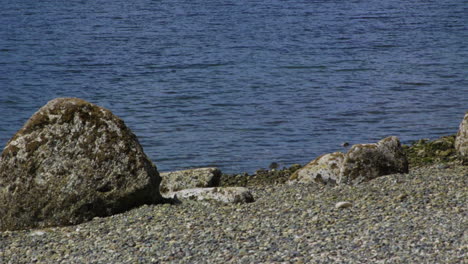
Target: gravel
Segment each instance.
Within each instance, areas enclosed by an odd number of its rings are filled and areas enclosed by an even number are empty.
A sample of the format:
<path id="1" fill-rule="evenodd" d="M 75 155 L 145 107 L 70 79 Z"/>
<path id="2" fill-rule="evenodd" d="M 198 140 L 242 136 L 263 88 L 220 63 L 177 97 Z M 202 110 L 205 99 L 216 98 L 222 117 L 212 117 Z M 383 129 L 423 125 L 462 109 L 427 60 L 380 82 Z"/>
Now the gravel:
<path id="1" fill-rule="evenodd" d="M 146 205 L 124 213 L 105 218 L 96 218 L 89 222 L 74 226 L 29 230 L 0 232 L 0 263 L 238 263 L 467 263 L 468 241 L 467 224 L 468 166 L 451 165 L 434 166 L 412 169 L 409 174 L 397 174 L 385 176 L 357 186 L 290 185 L 285 184 L 251 187 L 256 202 L 244 204 L 227 204 L 189 201 L 176 205 Z M 340 202 L 348 202 L 353 206 L 335 206 Z"/>

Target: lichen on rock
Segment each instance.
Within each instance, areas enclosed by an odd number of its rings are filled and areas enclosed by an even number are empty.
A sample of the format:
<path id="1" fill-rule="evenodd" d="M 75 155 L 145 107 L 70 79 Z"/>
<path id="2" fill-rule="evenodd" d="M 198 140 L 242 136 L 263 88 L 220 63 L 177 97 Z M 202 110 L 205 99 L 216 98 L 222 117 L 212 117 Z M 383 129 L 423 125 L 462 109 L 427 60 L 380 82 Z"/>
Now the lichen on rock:
<path id="1" fill-rule="evenodd" d="M 346 154 L 341 167 L 338 183 L 343 184 L 355 184 L 373 179 L 377 177 L 394 173 L 408 173 L 408 162 L 406 156 L 401 147 L 400 140 L 396 137 L 387 137 L 374 144 L 355 144 Z"/>
<path id="2" fill-rule="evenodd" d="M 290 179 L 305 183 L 310 182 L 314 182 L 326 184 L 334 184 L 337 182 L 340 171 L 341 165 L 343 161 L 345 155 L 340 152 L 335 152 L 333 153 L 325 154 L 320 156 L 309 163 L 301 169 L 297 171 L 292 175 Z"/>
<path id="3" fill-rule="evenodd" d="M 0 230 L 66 225 L 80 223 L 97 216 L 106 216 L 125 211 L 133 207 L 147 203 L 157 203 L 163 200 L 159 192 L 160 176 L 155 166 L 146 156 L 136 137 L 122 120 L 106 109 L 77 98 L 58 98 L 49 102 L 35 113 L 7 144 L 0 159 Z"/>
<path id="4" fill-rule="evenodd" d="M 326 184 L 333 183 L 342 184 L 356 184 L 373 179 L 377 177 L 393 173 L 408 173 L 408 162 L 397 137 L 388 137 L 381 140 L 377 143 L 367 144 L 359 144 L 353 145 L 347 153 L 336 152 L 320 156 L 312 161 L 304 167 L 294 173 L 290 179 L 289 183 L 301 182 L 306 183 L 312 182 Z"/>

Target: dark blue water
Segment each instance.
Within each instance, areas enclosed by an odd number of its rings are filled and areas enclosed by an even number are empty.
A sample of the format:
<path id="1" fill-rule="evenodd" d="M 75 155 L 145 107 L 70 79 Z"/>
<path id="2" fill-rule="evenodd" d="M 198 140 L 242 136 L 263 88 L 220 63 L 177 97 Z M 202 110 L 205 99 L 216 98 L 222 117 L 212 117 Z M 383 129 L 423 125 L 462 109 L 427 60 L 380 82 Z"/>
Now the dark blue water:
<path id="1" fill-rule="evenodd" d="M 389 135 L 397 135 L 403 142 L 455 133 L 468 106 L 468 59 L 467 36 L 468 2 L 463 0 L 395 0 L 261 1 L 241 0 L 231 1 L 155 0 L 33 1 L 1 0 L 0 19 L 0 147 L 4 146 L 9 139 L 36 110 L 55 97 L 79 97 L 108 108 L 123 119 L 139 138 L 147 154 L 162 171 L 201 166 L 218 166 L 225 172 L 251 172 L 274 161 L 286 166 L 295 163 L 305 163 L 323 153 L 339 150 L 341 142 L 359 143 L 372 142 Z"/>

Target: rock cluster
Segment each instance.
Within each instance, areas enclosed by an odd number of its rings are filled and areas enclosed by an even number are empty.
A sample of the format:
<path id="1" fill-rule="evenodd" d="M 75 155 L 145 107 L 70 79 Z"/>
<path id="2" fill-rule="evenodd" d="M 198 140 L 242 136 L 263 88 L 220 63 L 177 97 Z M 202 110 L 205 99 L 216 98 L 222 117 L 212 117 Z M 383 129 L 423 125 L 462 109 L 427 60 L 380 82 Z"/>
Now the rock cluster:
<path id="1" fill-rule="evenodd" d="M 159 191 L 160 177 L 156 167 L 147 157 L 137 139 L 123 121 L 108 110 L 77 98 L 58 98 L 49 102 L 35 113 L 7 144 L 1 155 L 0 162 L 0 230 L 5 230 L 75 224 L 83 222 L 98 216 L 106 216 L 125 211 L 139 205 L 159 203 L 163 199 Z"/>
<path id="2" fill-rule="evenodd" d="M 458 155 L 463 162 L 468 164 L 468 112 L 467 112 L 464 117 L 460 125 L 459 130 L 456 137 L 455 146 Z"/>
<path id="3" fill-rule="evenodd" d="M 222 175 L 221 171 L 217 168 L 198 168 L 192 169 L 162 173 L 161 172 L 162 181 L 160 189 L 163 196 L 170 198 L 195 200 L 200 201 L 207 201 L 211 200 L 226 203 L 240 203 L 253 202 L 254 200 L 252 195 L 249 189 L 241 187 L 219 187 L 221 175 Z"/>
<path id="4" fill-rule="evenodd" d="M 368 181 L 377 177 L 394 173 L 408 173 L 408 162 L 397 137 L 388 137 L 381 140 L 377 143 L 369 144 L 359 144 L 353 145 L 347 153 L 337 152 L 323 155 L 312 161 L 303 168 L 295 172 L 290 179 L 290 183 L 299 182 L 307 183 L 312 182 L 317 182 L 327 184 L 357 184 L 363 182 Z"/>

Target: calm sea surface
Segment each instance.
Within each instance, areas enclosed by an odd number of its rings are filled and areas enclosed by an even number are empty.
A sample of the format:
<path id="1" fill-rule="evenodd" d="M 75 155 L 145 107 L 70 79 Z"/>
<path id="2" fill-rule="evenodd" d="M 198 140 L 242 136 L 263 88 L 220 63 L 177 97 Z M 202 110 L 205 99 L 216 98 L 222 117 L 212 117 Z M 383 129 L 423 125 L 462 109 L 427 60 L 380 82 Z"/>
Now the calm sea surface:
<path id="1" fill-rule="evenodd" d="M 455 133 L 468 106 L 468 2 L 464 0 L 367 0 L 257 1 L 189 0 L 35 1 L 1 0 L 0 21 L 0 148 L 4 147 L 9 139 L 37 109 L 55 97 L 79 97 L 109 109 L 122 118 L 140 139 L 145 151 L 161 171 L 203 166 L 218 166 L 225 172 L 250 172 L 276 161 L 282 166 L 308 162 L 320 154 L 340 150 L 342 142 L 359 143 L 373 142 L 389 135 L 396 135 L 405 143 L 421 138 L 434 138 Z"/>

